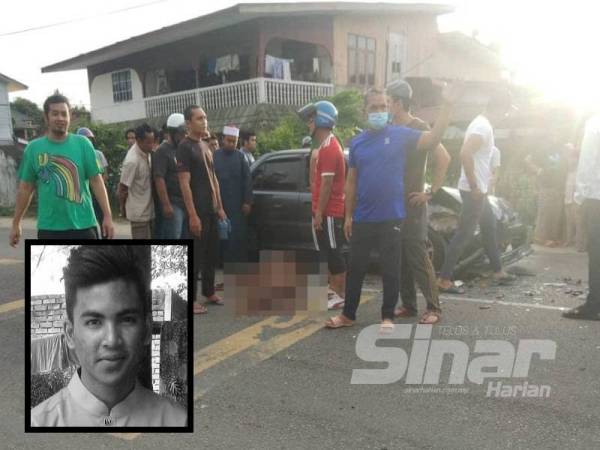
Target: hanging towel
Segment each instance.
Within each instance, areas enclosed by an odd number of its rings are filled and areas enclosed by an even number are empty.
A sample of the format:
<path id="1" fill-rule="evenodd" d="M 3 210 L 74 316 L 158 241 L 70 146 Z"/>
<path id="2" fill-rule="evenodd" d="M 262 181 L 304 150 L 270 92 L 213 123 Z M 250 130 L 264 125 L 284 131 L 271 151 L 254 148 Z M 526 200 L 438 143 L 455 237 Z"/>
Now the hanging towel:
<path id="1" fill-rule="evenodd" d="M 283 75 L 282 79 L 287 81 L 291 81 L 291 73 L 290 60 L 282 60 L 283 70 Z"/>
<path id="2" fill-rule="evenodd" d="M 31 374 L 46 373 L 58 369 L 64 369 L 74 364 L 76 360 L 66 344 L 66 339 L 63 333 L 61 333 L 31 340 Z"/>
<path id="3" fill-rule="evenodd" d="M 233 54 L 232 56 L 231 54 L 231 70 L 240 70 L 240 62 L 239 57 L 237 54 Z"/>
<path id="4" fill-rule="evenodd" d="M 232 56 L 230 55 L 226 55 L 218 58 L 217 58 L 216 62 L 215 73 L 219 73 L 226 72 L 230 70 L 231 70 L 232 64 Z"/>

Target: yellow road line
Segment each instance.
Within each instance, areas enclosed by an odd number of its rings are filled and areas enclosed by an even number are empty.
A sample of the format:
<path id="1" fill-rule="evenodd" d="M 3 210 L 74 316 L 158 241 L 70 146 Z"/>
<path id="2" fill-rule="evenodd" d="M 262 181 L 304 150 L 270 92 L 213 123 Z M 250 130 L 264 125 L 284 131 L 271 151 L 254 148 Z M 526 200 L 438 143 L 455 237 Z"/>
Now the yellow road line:
<path id="1" fill-rule="evenodd" d="M 0 313 L 4 313 L 19 309 L 24 308 L 24 299 L 19 299 L 21 300 L 18 300 L 2 304 L 0 304 Z"/>
<path id="2" fill-rule="evenodd" d="M 12 259 L 6 259 L 0 258 L 0 265 L 12 265 L 21 264 L 25 261 L 22 260 Z"/>
<path id="3" fill-rule="evenodd" d="M 204 371 L 248 349 L 248 356 L 255 362 L 261 362 L 288 348 L 298 342 L 310 336 L 324 327 L 324 318 L 312 318 L 304 313 L 292 316 L 290 320 L 282 321 L 282 316 L 272 316 L 218 341 L 194 353 L 194 375 L 198 375 Z M 286 333 L 275 336 L 264 341 L 260 340 L 260 334 L 268 328 L 283 329 L 292 328 L 306 321 L 307 323 Z M 142 433 L 116 434 L 110 434 L 115 437 L 126 440 L 136 439 Z M 377 296 L 373 295 L 364 299 L 361 304 L 369 303 Z M 200 398 L 207 392 L 203 390 L 193 397 L 195 401 Z"/>
<path id="4" fill-rule="evenodd" d="M 286 322 L 280 322 L 280 316 L 275 316 L 257 323 L 231 336 L 216 342 L 200 350 L 194 354 L 194 375 L 197 375 L 208 369 L 245 350 L 252 361 L 259 362 L 266 360 L 285 349 L 310 336 L 324 327 L 324 318 L 311 318 L 307 315 L 296 315 Z M 282 329 L 290 328 L 302 322 L 307 323 L 286 333 L 277 335 L 264 341 L 259 340 L 260 333 L 267 327 Z M 361 304 L 370 303 L 377 295 L 372 295 L 362 300 Z M 205 394 L 206 390 L 201 390 L 194 397 L 195 401 Z"/>
<path id="5" fill-rule="evenodd" d="M 129 441 L 135 439 L 141 435 L 143 433 L 108 433 L 112 436 L 121 439 Z"/>
<path id="6" fill-rule="evenodd" d="M 259 322 L 200 350 L 194 354 L 194 376 L 245 350 L 259 343 L 260 343 L 260 335 L 267 327 L 280 329 L 284 329 L 295 325 L 303 320 L 306 316 L 296 315 L 289 320 L 282 322 L 280 316 L 273 316 Z"/>

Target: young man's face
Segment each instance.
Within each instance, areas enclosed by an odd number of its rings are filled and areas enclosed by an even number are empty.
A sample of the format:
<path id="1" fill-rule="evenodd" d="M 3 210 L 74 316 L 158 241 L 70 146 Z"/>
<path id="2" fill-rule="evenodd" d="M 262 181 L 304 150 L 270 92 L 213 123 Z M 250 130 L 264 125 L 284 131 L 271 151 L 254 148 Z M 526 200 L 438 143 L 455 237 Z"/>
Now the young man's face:
<path id="1" fill-rule="evenodd" d="M 245 143 L 245 149 L 250 152 L 253 153 L 256 149 L 257 145 L 256 136 L 250 136 L 246 142 Z"/>
<path id="2" fill-rule="evenodd" d="M 68 130 L 70 122 L 69 106 L 65 103 L 55 103 L 49 105 L 49 110 L 45 117 L 47 122 L 48 128 L 51 133 L 58 136 L 64 136 Z"/>
<path id="3" fill-rule="evenodd" d="M 135 132 L 131 131 L 127 133 L 126 138 L 127 143 L 128 147 L 131 147 L 136 141 Z"/>
<path id="4" fill-rule="evenodd" d="M 227 135 L 223 137 L 223 144 L 222 148 L 225 150 L 232 151 L 236 149 L 237 145 L 238 138 L 234 136 L 227 136 Z"/>
<path id="5" fill-rule="evenodd" d="M 208 128 L 207 116 L 202 108 L 197 108 L 192 110 L 192 114 L 190 120 L 186 122 L 189 131 L 195 134 L 202 134 L 206 133 Z"/>
<path id="6" fill-rule="evenodd" d="M 81 366 L 81 378 L 86 385 L 112 387 L 120 384 L 133 382 L 137 374 L 138 364 L 143 353 L 144 345 L 149 343 L 151 330 L 134 282 L 122 279 L 118 279 L 78 289 L 73 310 L 73 323 L 69 319 L 65 325 L 65 331 L 69 347 L 74 349 Z"/>
<path id="7" fill-rule="evenodd" d="M 405 112 L 402 102 L 400 99 L 396 99 L 390 98 L 389 101 L 389 111 L 394 117 L 398 117 L 402 116 Z"/>

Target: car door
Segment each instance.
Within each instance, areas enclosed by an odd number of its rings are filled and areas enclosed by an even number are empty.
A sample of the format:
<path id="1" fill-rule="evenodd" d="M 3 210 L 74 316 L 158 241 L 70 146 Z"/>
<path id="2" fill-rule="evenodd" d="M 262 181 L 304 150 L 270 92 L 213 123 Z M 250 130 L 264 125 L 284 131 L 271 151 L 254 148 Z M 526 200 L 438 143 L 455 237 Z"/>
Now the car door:
<path id="1" fill-rule="evenodd" d="M 299 192 L 299 218 L 298 241 L 298 248 L 313 250 L 315 249 L 312 231 L 312 196 L 310 188 L 309 174 L 310 156 L 308 152 L 303 155 L 301 170 L 301 184 Z"/>
<path id="2" fill-rule="evenodd" d="M 302 172 L 302 155 L 275 155 L 257 162 L 256 167 L 252 167 L 254 203 L 252 222 L 256 228 L 258 242 L 261 249 L 287 249 L 294 248 L 298 245 L 299 215 L 299 194 Z"/>

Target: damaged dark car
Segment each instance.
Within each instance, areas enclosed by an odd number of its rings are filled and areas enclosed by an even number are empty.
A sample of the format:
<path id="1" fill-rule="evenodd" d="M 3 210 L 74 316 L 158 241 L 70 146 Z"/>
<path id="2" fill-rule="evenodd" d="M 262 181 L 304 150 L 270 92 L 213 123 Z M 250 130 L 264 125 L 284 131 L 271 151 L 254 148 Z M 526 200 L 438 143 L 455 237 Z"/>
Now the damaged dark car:
<path id="1" fill-rule="evenodd" d="M 311 226 L 311 197 L 309 183 L 309 159 L 310 151 L 306 149 L 276 151 L 264 155 L 251 166 L 254 198 L 254 206 L 249 219 L 249 232 L 250 247 L 255 253 L 260 250 L 281 250 L 314 251 Z M 429 235 L 428 245 L 432 261 L 436 270 L 440 269 L 444 259 L 447 246 L 456 229 L 462 203 L 458 189 L 445 187 L 438 191 L 429 204 Z M 528 227 L 521 222 L 517 214 L 503 198 L 493 196 L 489 196 L 490 203 L 498 222 L 497 231 L 503 263 L 508 264 L 518 260 L 530 252 L 528 233 Z M 462 275 L 468 272 L 480 272 L 486 269 L 487 262 L 478 231 L 466 248 L 455 271 L 455 275 Z"/>

